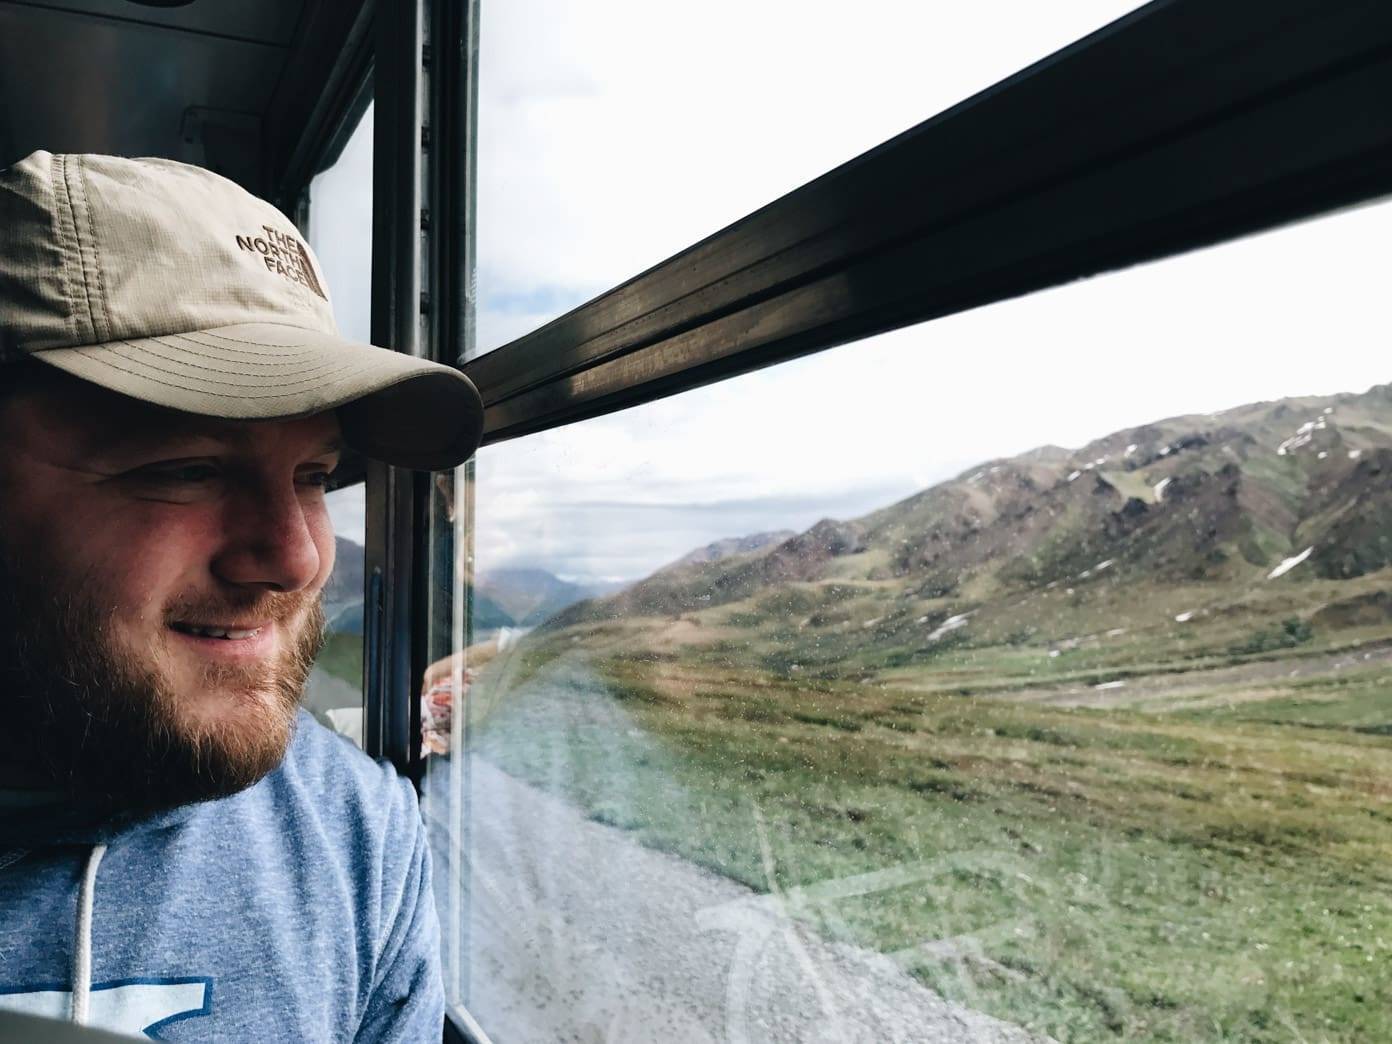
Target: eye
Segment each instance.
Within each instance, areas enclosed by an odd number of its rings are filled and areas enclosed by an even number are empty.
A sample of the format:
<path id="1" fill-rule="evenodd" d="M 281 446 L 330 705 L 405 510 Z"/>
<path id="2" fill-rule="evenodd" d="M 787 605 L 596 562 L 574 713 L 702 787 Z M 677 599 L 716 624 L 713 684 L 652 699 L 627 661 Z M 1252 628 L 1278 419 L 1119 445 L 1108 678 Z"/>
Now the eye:
<path id="1" fill-rule="evenodd" d="M 301 473 L 298 477 L 299 484 L 318 489 L 327 489 L 332 479 L 333 470 L 315 470 Z"/>
<path id="2" fill-rule="evenodd" d="M 326 490 L 331 485 L 333 476 L 337 468 L 338 461 L 334 458 L 305 462 L 300 467 L 296 474 L 296 481 L 301 487 L 318 490 Z"/>
<path id="3" fill-rule="evenodd" d="M 211 481 L 219 476 L 219 469 L 213 464 L 206 462 L 179 462 L 171 464 L 157 465 L 143 470 L 143 475 L 151 480 L 176 484 L 197 484 Z"/>

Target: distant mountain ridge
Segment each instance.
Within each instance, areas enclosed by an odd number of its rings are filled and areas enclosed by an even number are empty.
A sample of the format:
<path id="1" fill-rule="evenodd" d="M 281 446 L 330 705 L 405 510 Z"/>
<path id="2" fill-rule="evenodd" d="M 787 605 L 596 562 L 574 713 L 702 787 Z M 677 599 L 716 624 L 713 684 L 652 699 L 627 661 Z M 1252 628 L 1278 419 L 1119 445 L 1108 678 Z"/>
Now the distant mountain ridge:
<path id="1" fill-rule="evenodd" d="M 475 599 L 481 595 L 493 603 L 510 621 L 509 626 L 535 626 L 564 608 L 577 602 L 609 593 L 619 585 L 602 583 L 578 584 L 563 580 L 547 570 L 533 567 L 491 569 L 481 574 L 476 585 Z"/>
<path id="2" fill-rule="evenodd" d="M 672 567 L 706 564 L 736 555 L 759 551 L 797 536 L 795 530 L 780 530 L 739 537 L 727 538 L 715 541 L 688 553 L 672 563 Z"/>
<path id="3" fill-rule="evenodd" d="M 885 640 L 894 641 L 941 624 L 950 602 L 976 613 L 1033 591 L 1104 581 L 1111 587 L 1210 584 L 1234 589 L 1264 581 L 1288 559 L 1307 554 L 1289 573 L 1292 582 L 1359 578 L 1392 564 L 1392 384 L 1357 394 L 1294 398 L 1246 405 L 1213 414 L 1174 417 L 1117 431 L 1073 451 L 1048 446 L 981 465 L 868 515 L 848 521 L 825 519 L 806 531 L 751 552 L 704 560 L 697 551 L 613 596 L 574 604 L 549 621 L 552 628 L 623 618 L 668 617 L 761 599 L 771 607 L 781 598 L 793 605 L 864 599 L 889 615 L 868 618 Z M 854 618 L 851 609 L 829 610 L 799 617 L 805 634 L 836 617 Z"/>
<path id="4" fill-rule="evenodd" d="M 555 612 L 579 601 L 610 593 L 618 584 L 575 584 L 562 580 L 546 570 L 534 568 L 505 568 L 484 573 L 473 591 L 473 625 L 476 632 L 494 631 L 501 627 L 531 627 L 543 621 Z M 324 588 L 322 605 L 331 631 L 360 635 L 362 631 L 362 608 L 364 577 L 364 548 L 349 538 L 337 536 L 335 568 Z"/>

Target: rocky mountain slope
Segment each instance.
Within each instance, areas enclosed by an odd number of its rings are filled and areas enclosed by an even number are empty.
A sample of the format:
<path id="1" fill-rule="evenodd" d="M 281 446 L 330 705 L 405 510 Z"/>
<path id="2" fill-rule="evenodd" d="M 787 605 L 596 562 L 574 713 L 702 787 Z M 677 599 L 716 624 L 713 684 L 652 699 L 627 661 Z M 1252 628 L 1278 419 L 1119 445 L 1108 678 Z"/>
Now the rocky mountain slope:
<path id="1" fill-rule="evenodd" d="M 1392 384 L 1361 393 L 1255 403 L 1214 414 L 1176 417 L 1115 432 L 1072 452 L 1053 446 L 986 463 L 869 515 L 851 521 L 824 520 L 803 533 L 708 559 L 697 552 L 617 594 L 573 605 L 550 620 L 549 629 L 700 614 L 702 622 L 758 632 L 792 650 L 812 646 L 813 660 L 878 648 L 894 663 L 929 655 L 947 634 L 927 639 L 955 617 L 956 640 L 1048 639 L 1053 626 L 1102 625 L 1112 615 L 1115 631 L 1151 609 L 1158 620 L 1242 607 L 1253 620 L 1267 611 L 1312 615 L 1343 597 L 1366 598 L 1373 574 L 1392 563 Z M 1045 600 L 1067 594 L 1069 612 L 1042 612 Z M 1198 607 L 1165 615 L 1161 610 L 1175 600 Z"/>

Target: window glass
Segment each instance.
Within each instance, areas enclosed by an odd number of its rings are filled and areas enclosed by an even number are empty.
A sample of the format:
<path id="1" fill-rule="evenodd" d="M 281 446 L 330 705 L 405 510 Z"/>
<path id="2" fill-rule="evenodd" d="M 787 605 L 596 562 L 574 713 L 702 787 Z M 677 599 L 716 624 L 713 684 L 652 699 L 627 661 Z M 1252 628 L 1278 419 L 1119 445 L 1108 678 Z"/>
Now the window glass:
<path id="1" fill-rule="evenodd" d="M 308 237 L 325 275 L 339 329 L 344 336 L 367 343 L 370 337 L 372 112 L 369 108 L 349 139 L 340 157 L 311 182 Z M 365 487 L 360 483 L 329 493 L 328 505 L 335 532 L 336 564 L 323 593 L 326 627 L 325 645 L 307 683 L 304 704 L 320 721 L 363 744 L 363 626 Z"/>
<path id="2" fill-rule="evenodd" d="M 324 646 L 307 681 L 304 704 L 321 722 L 352 738 L 360 747 L 363 743 L 364 563 L 365 487 L 360 483 L 328 494 L 329 513 L 335 530 L 335 564 L 322 596 L 326 625 Z"/>
<path id="3" fill-rule="evenodd" d="M 1392 260 L 1392 206 L 1381 204 L 929 323 L 613 415 L 485 449 L 451 492 L 458 590 L 452 650 L 431 676 L 426 808 L 434 836 L 451 1003 L 465 1007 L 494 1040 L 681 1040 L 1392 1040 L 1392 899 L 1386 868 L 1392 845 L 1392 388 L 1386 346 L 1392 307 L 1382 285 Z"/>
<path id="4" fill-rule="evenodd" d="M 851 12 L 841 0 L 710 0 L 702 5 L 623 0 L 581 4 L 559 0 L 517 0 L 481 5 L 478 137 L 478 349 L 484 352 L 522 335 L 799 186 L 1140 6 L 1135 0 L 1071 0 L 1067 5 L 991 0 L 957 4 L 864 0 Z"/>
<path id="5" fill-rule="evenodd" d="M 336 161 L 313 179 L 310 186 L 309 242 L 323 270 L 333 302 L 334 316 L 343 336 L 370 344 L 371 272 L 373 109 L 369 105 Z"/>

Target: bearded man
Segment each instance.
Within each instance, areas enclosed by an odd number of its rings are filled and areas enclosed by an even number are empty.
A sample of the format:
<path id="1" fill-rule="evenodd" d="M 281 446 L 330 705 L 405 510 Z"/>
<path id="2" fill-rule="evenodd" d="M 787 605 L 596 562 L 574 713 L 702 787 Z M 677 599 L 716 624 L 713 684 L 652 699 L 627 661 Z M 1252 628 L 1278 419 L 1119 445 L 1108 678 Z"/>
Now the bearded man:
<path id="1" fill-rule="evenodd" d="M 169 1040 L 266 1041 L 439 1041 L 443 1009 L 428 853 L 413 789 L 298 708 L 304 684 L 323 637 L 319 594 L 333 566 L 334 539 L 323 495 L 344 446 L 399 466 L 438 470 L 459 464 L 476 448 L 482 417 L 477 391 L 455 370 L 339 338 L 318 264 L 283 214 L 212 173 L 174 162 L 38 153 L 0 173 L 0 726 L 0 1007 Z"/>

